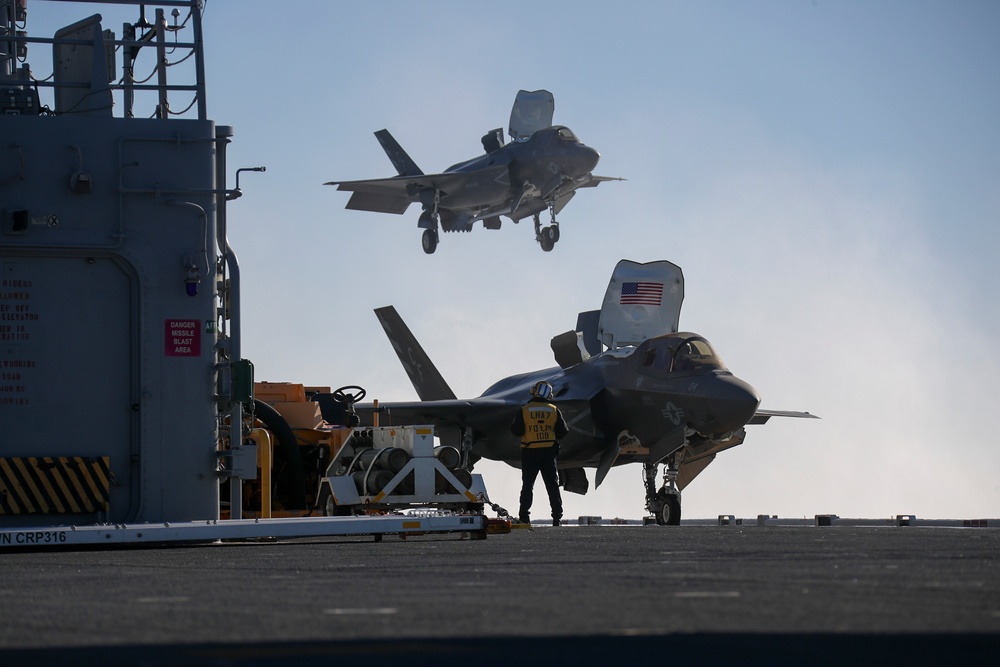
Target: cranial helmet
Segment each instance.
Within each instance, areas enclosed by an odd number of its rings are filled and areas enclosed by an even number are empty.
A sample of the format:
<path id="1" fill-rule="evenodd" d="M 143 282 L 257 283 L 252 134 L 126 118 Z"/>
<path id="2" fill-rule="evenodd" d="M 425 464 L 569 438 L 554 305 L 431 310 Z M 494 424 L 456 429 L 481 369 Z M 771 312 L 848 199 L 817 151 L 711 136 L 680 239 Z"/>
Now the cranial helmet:
<path id="1" fill-rule="evenodd" d="M 542 381 L 537 382 L 531 387 L 530 392 L 532 396 L 545 400 L 551 399 L 553 395 L 553 388 L 548 382 Z"/>

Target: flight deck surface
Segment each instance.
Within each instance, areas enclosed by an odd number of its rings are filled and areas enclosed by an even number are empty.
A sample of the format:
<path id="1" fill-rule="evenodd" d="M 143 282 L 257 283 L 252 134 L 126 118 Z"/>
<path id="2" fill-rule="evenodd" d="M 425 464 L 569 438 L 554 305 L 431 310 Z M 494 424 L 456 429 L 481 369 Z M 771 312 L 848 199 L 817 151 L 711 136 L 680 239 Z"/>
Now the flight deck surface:
<path id="1" fill-rule="evenodd" d="M 859 664 L 984 664 L 1000 647 L 1000 530 L 992 528 L 854 527 L 647 527 L 571 526 L 517 531 L 478 542 L 449 536 L 374 540 L 370 537 L 318 538 L 283 542 L 96 551 L 16 552 L 0 553 L 0 659 L 30 659 L 32 664 L 167 665 L 309 665 L 373 655 L 400 664 L 617 664 L 656 656 L 719 664 L 841 664 L 848 658 Z"/>

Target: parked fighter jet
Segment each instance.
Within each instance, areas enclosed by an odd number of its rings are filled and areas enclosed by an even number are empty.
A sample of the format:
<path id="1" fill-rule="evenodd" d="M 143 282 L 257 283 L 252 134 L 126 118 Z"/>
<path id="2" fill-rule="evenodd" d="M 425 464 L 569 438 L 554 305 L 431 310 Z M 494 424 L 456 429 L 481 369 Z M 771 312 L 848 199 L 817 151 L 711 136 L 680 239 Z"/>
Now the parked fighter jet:
<path id="1" fill-rule="evenodd" d="M 512 109 L 508 131 L 512 142 L 504 146 L 502 128 L 496 128 L 481 138 L 486 154 L 451 166 L 442 173 L 425 175 L 386 129 L 374 133 L 399 174 L 390 178 L 325 183 L 353 193 L 347 204 L 346 209 L 403 214 L 412 202 L 419 202 L 423 209 L 417 226 L 423 228 L 422 245 L 426 254 L 434 253 L 438 243 L 438 226 L 446 232 L 471 230 L 474 222 L 482 220 L 486 229 L 501 229 L 501 214 L 516 222 L 528 216 L 533 216 L 536 239 L 544 251 L 551 251 L 559 237 L 557 215 L 581 187 L 593 187 L 603 181 L 623 179 L 597 176 L 591 173 L 601 156 L 597 151 L 581 143 L 569 128 L 552 124 L 554 105 L 552 94 L 544 90 L 530 92 L 522 90 L 518 94 Z M 540 216 L 548 208 L 551 225 L 542 227 Z"/>
<path id="2" fill-rule="evenodd" d="M 746 424 L 763 424 L 772 416 L 815 418 L 809 413 L 759 410 L 759 395 L 751 385 L 733 375 L 705 337 L 677 330 L 683 295 L 682 269 L 666 260 L 643 264 L 622 260 L 615 268 L 600 311 L 580 313 L 576 329 L 554 337 L 551 343 L 559 367 L 506 377 L 487 389 L 479 398 L 458 400 L 392 306 L 375 311 L 421 400 L 417 402 L 379 404 L 380 424 L 435 424 L 443 443 L 459 447 L 469 466 L 481 457 L 520 466 L 519 440 L 508 430 L 514 413 L 527 399 L 529 387 L 543 379 L 554 387 L 554 398 L 567 420 L 571 432 L 562 440 L 558 466 L 565 490 L 583 494 L 589 489 L 584 467 L 596 467 L 595 487 L 600 485 L 612 466 L 633 463 L 643 464 L 647 508 L 659 524 L 676 524 L 680 522 L 681 492 L 715 457 L 716 453 L 743 443 Z M 359 406 L 358 415 L 371 421 L 373 406 Z M 657 489 L 656 477 L 659 464 L 665 465 L 662 485 Z"/>

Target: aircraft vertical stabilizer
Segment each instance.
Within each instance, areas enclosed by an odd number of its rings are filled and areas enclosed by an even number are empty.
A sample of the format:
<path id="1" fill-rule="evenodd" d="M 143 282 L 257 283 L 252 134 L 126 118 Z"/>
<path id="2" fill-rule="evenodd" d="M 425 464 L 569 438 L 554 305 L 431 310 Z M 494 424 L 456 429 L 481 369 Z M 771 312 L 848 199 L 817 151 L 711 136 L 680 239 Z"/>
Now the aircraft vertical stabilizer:
<path id="1" fill-rule="evenodd" d="M 418 394 L 422 401 L 456 399 L 455 395 L 397 312 L 393 306 L 387 306 L 374 310 L 398 357 Z"/>
<path id="2" fill-rule="evenodd" d="M 374 134 L 388 157 L 396 169 L 399 176 L 421 176 L 423 173 L 416 164 L 386 129 L 378 131 Z"/>
<path id="3" fill-rule="evenodd" d="M 622 259 L 616 266 L 605 295 L 601 311 L 598 332 L 601 342 L 610 349 L 638 344 L 647 339 L 659 335 L 678 331 L 680 311 L 684 295 L 683 273 L 680 267 L 668 261 L 640 263 Z"/>

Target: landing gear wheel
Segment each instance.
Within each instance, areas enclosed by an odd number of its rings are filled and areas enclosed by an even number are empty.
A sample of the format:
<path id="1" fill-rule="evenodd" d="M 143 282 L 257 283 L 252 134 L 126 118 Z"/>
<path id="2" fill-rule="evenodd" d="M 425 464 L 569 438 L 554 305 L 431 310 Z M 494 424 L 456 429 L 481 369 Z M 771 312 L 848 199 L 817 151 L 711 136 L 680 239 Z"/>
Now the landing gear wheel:
<path id="1" fill-rule="evenodd" d="M 436 230 L 429 229 L 425 229 L 422 236 L 422 248 L 426 254 L 432 254 L 435 252 L 438 242 L 438 235 Z"/>
<path id="2" fill-rule="evenodd" d="M 353 404 L 363 399 L 366 395 L 366 390 L 360 386 L 352 385 L 339 387 L 332 393 L 334 400 L 342 403 Z"/>
<path id="3" fill-rule="evenodd" d="M 540 245 L 542 250 L 546 252 L 550 252 L 554 247 L 554 243 L 550 237 L 547 233 L 544 232 L 539 240 Z"/>
<path id="4" fill-rule="evenodd" d="M 560 235 L 560 230 L 558 224 L 554 224 L 546 228 L 545 233 L 551 240 L 553 244 L 559 241 Z"/>
<path id="5" fill-rule="evenodd" d="M 661 506 L 656 513 L 656 520 L 658 525 L 680 525 L 681 513 L 681 506 L 680 499 L 677 495 L 662 493 L 660 495 Z"/>

